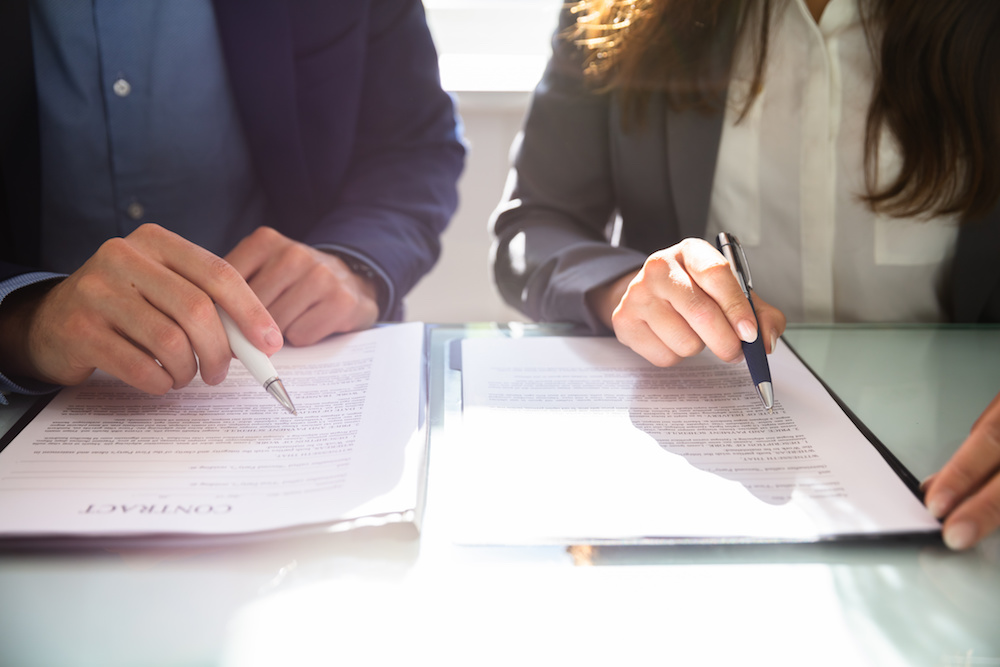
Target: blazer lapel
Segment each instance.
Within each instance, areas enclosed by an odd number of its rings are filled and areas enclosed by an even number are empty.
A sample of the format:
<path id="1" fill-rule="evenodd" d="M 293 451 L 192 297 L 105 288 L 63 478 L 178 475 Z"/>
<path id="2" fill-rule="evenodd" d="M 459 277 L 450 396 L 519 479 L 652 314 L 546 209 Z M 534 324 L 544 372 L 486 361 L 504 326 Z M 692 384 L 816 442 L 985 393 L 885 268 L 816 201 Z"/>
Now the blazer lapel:
<path id="1" fill-rule="evenodd" d="M 721 135 L 724 114 L 720 111 L 707 114 L 694 111 L 676 112 L 668 107 L 666 113 L 666 138 L 670 185 L 682 237 L 703 237 L 708 220 L 709 206 Z"/>
<path id="2" fill-rule="evenodd" d="M 670 110 L 663 95 L 651 95 L 645 125 L 626 131 L 622 128 L 622 101 L 615 92 L 609 118 L 611 149 L 620 213 L 625 223 L 625 237 L 628 245 L 642 252 L 650 253 L 676 243 L 685 237 L 703 237 L 707 222 L 712 184 L 722 126 L 722 113 L 708 116 L 695 111 L 678 112 Z"/>
<path id="3" fill-rule="evenodd" d="M 296 79 L 292 30 L 287 2 L 281 0 L 214 0 L 217 22 L 231 85 L 258 176 L 276 215 L 281 216 L 286 223 L 299 223 L 313 219 L 316 207 L 301 142 L 300 124 L 297 114 Z"/>

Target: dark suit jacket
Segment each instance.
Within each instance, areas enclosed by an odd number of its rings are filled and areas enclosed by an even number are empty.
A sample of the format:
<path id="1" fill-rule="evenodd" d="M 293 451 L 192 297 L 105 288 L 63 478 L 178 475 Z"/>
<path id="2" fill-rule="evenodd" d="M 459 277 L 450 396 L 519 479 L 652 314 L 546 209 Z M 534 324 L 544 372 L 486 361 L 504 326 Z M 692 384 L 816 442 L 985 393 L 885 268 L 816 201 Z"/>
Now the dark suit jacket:
<path id="1" fill-rule="evenodd" d="M 553 41 L 554 54 L 536 90 L 519 141 L 506 194 L 491 222 L 494 245 L 491 259 L 495 280 L 506 301 L 538 321 L 565 321 L 584 324 L 597 333 L 606 329 L 588 313 L 585 292 L 641 266 L 648 255 L 688 237 L 704 237 L 724 113 L 677 112 L 654 94 L 644 125 L 626 132 L 622 129 L 620 100 L 616 93 L 599 94 L 583 83 L 579 55 L 558 36 L 572 18 L 566 11 Z M 954 260 L 942 294 L 944 309 L 955 322 L 1000 321 L 1000 210 L 994 210 L 987 219 L 962 226 Z M 708 72 L 724 73 L 731 53 L 731 44 L 720 40 L 712 53 Z M 609 224 L 619 215 L 621 219 L 621 247 L 612 247 L 608 241 Z"/>
<path id="2" fill-rule="evenodd" d="M 397 299 L 382 315 L 388 320 L 401 314 L 399 299 L 432 267 L 440 252 L 439 237 L 457 206 L 456 183 L 465 159 L 451 98 L 440 88 L 436 55 L 419 0 L 214 0 L 218 28 L 233 90 L 258 177 L 267 197 L 271 224 L 291 238 L 311 244 L 334 244 L 352 248 L 382 268 L 393 282 Z M 0 5 L 0 185 L 0 280 L 38 267 L 40 184 L 37 113 L 27 0 L 4 0 Z"/>

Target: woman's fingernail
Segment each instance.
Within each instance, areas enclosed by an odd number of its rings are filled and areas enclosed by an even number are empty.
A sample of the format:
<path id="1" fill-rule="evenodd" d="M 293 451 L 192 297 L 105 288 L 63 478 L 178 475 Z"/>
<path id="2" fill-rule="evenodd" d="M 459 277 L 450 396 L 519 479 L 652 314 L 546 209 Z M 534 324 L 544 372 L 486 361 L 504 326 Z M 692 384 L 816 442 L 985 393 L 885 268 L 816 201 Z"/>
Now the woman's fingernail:
<path id="1" fill-rule="evenodd" d="M 770 350 L 772 353 L 775 349 L 778 336 L 777 332 L 775 330 L 771 330 L 770 335 Z"/>
<path id="2" fill-rule="evenodd" d="M 955 497 L 953 492 L 945 489 L 937 492 L 927 500 L 927 507 L 930 512 L 935 518 L 940 519 L 947 515 L 951 508 Z"/>
<path id="3" fill-rule="evenodd" d="M 757 328 L 753 323 L 748 320 L 743 320 L 738 323 L 737 327 L 741 340 L 748 343 L 754 342 L 757 338 Z"/>
<path id="4" fill-rule="evenodd" d="M 265 340 L 271 347 L 279 347 L 283 345 L 283 337 L 280 331 L 276 328 L 272 326 L 265 334 Z"/>
<path id="5" fill-rule="evenodd" d="M 943 532 L 943 538 L 945 543 L 950 549 L 958 551 L 967 549 L 974 545 L 978 534 L 976 526 L 970 522 L 964 521 L 952 525 L 946 526 Z"/>

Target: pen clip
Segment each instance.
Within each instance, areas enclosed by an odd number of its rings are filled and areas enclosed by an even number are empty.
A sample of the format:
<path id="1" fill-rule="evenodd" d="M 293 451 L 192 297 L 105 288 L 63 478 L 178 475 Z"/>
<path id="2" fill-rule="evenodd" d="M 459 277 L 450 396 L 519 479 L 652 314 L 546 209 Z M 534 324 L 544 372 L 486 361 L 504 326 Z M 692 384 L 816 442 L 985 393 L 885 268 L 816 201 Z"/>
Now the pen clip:
<path id="1" fill-rule="evenodd" d="M 735 276 L 745 294 L 750 298 L 750 292 L 753 288 L 751 275 L 748 262 L 741 244 L 735 235 L 723 232 L 717 236 L 717 247 L 728 261 Z"/>

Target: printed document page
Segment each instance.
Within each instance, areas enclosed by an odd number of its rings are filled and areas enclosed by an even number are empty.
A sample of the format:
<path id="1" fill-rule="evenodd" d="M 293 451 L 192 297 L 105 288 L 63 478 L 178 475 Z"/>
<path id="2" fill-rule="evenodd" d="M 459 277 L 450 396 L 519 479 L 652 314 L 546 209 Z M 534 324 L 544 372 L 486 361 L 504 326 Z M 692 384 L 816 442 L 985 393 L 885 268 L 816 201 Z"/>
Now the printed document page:
<path id="1" fill-rule="evenodd" d="M 805 366 L 782 342 L 769 358 L 776 404 L 772 414 L 763 409 L 744 362 L 729 365 L 707 351 L 672 368 L 656 368 L 612 338 L 531 337 L 515 339 L 474 339 L 462 341 L 463 416 L 456 448 L 455 482 L 461 500 L 455 541 L 473 544 L 626 541 L 818 540 L 839 536 L 939 531 L 937 522 Z"/>
<path id="2" fill-rule="evenodd" d="M 147 395 L 99 372 L 83 385 L 63 389 L 0 454 L 0 536 L 125 536 L 158 534 L 230 534 L 318 524 L 372 516 L 410 520 L 417 505 L 426 445 L 421 401 L 424 363 L 422 323 L 409 323 L 335 337 L 311 347 L 284 347 L 272 359 L 299 413 L 292 416 L 234 360 L 224 383 L 208 387 L 197 378 L 190 386 L 159 397 Z"/>

